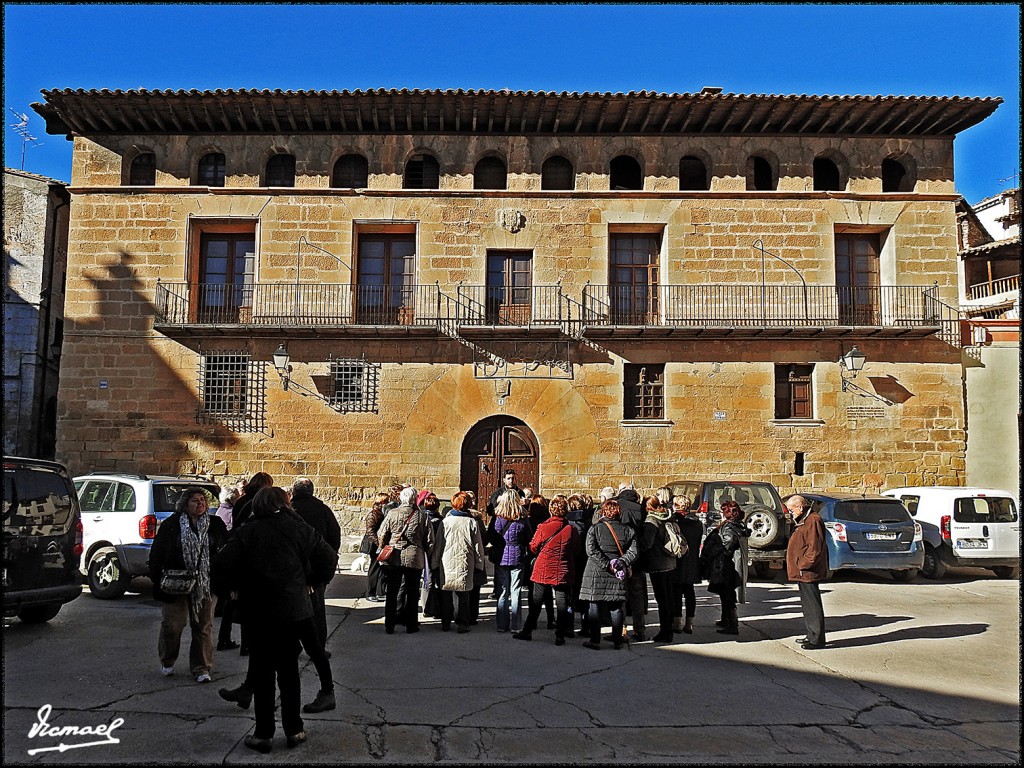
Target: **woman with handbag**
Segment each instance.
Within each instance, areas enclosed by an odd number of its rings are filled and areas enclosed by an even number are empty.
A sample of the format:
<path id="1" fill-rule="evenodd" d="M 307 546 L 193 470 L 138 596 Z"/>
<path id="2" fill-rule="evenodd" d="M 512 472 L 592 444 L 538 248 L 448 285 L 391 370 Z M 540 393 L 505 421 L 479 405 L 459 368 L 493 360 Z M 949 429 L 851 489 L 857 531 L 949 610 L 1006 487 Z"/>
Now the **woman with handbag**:
<path id="1" fill-rule="evenodd" d="M 734 555 L 740 548 L 742 539 L 749 536 L 751 532 L 743 523 L 743 510 L 735 501 L 727 500 L 721 504 L 722 520 L 708 535 L 703 544 L 700 560 L 702 576 L 708 580 L 708 592 L 720 594 L 722 615 L 717 633 L 739 635 L 736 588 L 742 583 L 734 562 Z"/>
<path id="2" fill-rule="evenodd" d="M 385 516 L 384 508 L 390 498 L 388 493 L 381 492 L 376 495 L 371 508 L 364 520 L 364 536 L 360 546 L 360 553 L 367 555 L 370 561 L 367 574 L 368 582 L 367 600 L 371 602 L 383 602 L 385 595 L 385 588 L 382 565 L 377 560 L 380 548 L 378 533 Z"/>
<path id="3" fill-rule="evenodd" d="M 498 593 L 496 616 L 497 632 L 519 632 L 521 625 L 521 593 L 531 531 L 525 509 L 517 492 L 509 490 L 498 498 L 491 530 L 491 541 L 496 551 L 501 551 L 501 557 L 495 562 L 495 583 Z"/>
<path id="4" fill-rule="evenodd" d="M 400 491 L 400 505 L 387 513 L 381 527 L 379 535 L 382 548 L 377 559 L 383 563 L 386 582 L 385 615 L 385 632 L 392 635 L 396 624 L 404 623 L 407 633 L 419 632 L 419 595 L 426 555 L 433 543 L 426 513 L 415 505 L 418 490 L 407 486 Z"/>
<path id="5" fill-rule="evenodd" d="M 453 618 L 459 634 L 469 632 L 472 620 L 471 603 L 473 590 L 479 579 L 478 574 L 484 575 L 484 552 L 481 526 L 470 512 L 468 494 L 460 490 L 452 499 L 452 508 L 441 520 L 430 555 L 431 568 L 436 571 L 438 583 L 442 591 L 440 598 L 442 630 L 448 631 Z"/>
<path id="6" fill-rule="evenodd" d="M 600 649 L 602 613 L 609 613 L 611 622 L 613 643 L 616 650 L 627 642 L 623 635 L 625 616 L 626 582 L 632 565 L 638 556 L 638 547 L 633 527 L 621 523 L 621 509 L 617 500 L 609 499 L 599 507 L 600 519 L 589 530 L 586 540 L 587 559 L 579 598 L 589 601 L 588 617 L 589 641 L 584 643 L 584 647 L 596 650 Z"/>
<path id="7" fill-rule="evenodd" d="M 564 645 L 565 638 L 573 635 L 573 618 L 570 610 L 571 593 L 575 575 L 576 552 L 581 548 L 579 534 L 576 528 L 566 520 L 567 500 L 562 496 L 554 496 L 549 505 L 550 517 L 539 525 L 529 545 L 530 552 L 536 556 L 531 571 L 532 597 L 527 618 L 521 632 L 513 633 L 513 638 L 530 641 L 546 599 L 553 597 L 557 610 L 557 620 L 555 634 L 555 645 Z"/>
<path id="8" fill-rule="evenodd" d="M 191 637 L 189 657 L 190 672 L 199 683 L 210 682 L 214 656 L 213 628 L 216 599 L 212 592 L 210 570 L 212 559 L 226 542 L 228 535 L 224 521 L 215 515 L 208 515 L 209 502 L 206 491 L 196 486 L 183 491 L 176 504 L 175 513 L 160 525 L 150 552 L 149 565 L 155 598 L 163 603 L 158 645 L 161 673 L 170 676 L 180 651 L 181 638 L 186 624 L 190 625 Z"/>

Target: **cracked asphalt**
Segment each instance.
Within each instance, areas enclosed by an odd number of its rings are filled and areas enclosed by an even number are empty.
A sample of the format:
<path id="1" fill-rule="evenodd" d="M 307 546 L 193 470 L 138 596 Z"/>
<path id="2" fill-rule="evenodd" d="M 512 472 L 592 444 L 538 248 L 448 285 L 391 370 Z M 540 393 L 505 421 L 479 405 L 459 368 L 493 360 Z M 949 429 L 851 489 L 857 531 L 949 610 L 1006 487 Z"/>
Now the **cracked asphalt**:
<path id="1" fill-rule="evenodd" d="M 695 632 L 671 644 L 635 643 L 620 651 L 583 649 L 579 638 L 556 648 L 551 631 L 538 630 L 529 644 L 495 632 L 492 601 L 484 599 L 480 623 L 469 634 L 442 633 L 434 620 L 425 620 L 418 635 L 384 634 L 381 605 L 364 600 L 365 575 L 341 571 L 328 590 L 329 637 L 338 708 L 305 718 L 308 742 L 289 750 L 279 729 L 269 756 L 250 751 L 241 743 L 253 726 L 252 714 L 218 698 L 217 688 L 236 686 L 244 676 L 246 660 L 234 652 L 217 652 L 212 684 L 197 685 L 181 666 L 171 678 L 159 675 L 156 648 L 160 611 L 143 578 L 120 600 L 100 601 L 86 593 L 45 626 L 11 623 L 3 631 L 4 763 L 111 764 L 330 763 L 338 764 L 615 763 L 794 764 L 1020 764 L 1020 582 L 1001 580 L 981 569 L 958 569 L 944 582 L 895 583 L 885 574 L 842 572 L 823 588 L 829 647 L 805 652 L 793 640 L 804 633 L 795 585 L 751 581 L 738 638 L 715 633 L 718 599 L 699 585 Z M 318 690 L 315 673 L 305 654 L 300 657 L 304 702 Z M 38 729 L 41 707 L 52 705 L 47 729 Z M 123 720 L 111 733 L 112 743 L 96 729 Z"/>

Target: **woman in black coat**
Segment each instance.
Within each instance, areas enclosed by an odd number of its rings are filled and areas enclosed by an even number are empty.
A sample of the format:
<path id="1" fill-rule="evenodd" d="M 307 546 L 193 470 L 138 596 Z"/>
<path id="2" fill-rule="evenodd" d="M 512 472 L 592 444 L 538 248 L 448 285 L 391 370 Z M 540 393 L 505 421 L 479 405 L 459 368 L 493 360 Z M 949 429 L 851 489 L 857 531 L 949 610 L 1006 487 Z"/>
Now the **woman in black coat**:
<path id="1" fill-rule="evenodd" d="M 701 543 L 703 536 L 703 525 L 699 520 L 689 514 L 690 501 L 685 495 L 673 498 L 674 521 L 688 547 L 686 555 L 677 559 L 672 578 L 675 587 L 673 613 L 673 631 L 692 635 L 696 604 L 694 585 L 700 581 L 700 564 L 699 560 Z M 685 604 L 685 623 L 684 620 L 684 602 Z"/>
<path id="2" fill-rule="evenodd" d="M 741 578 L 735 567 L 734 554 L 740 548 L 741 539 L 749 536 L 751 532 L 743 523 L 743 511 L 736 502 L 730 500 L 722 503 L 722 522 L 710 532 L 704 542 L 700 560 L 702 575 L 708 580 L 708 591 L 721 595 L 722 609 L 721 627 L 717 631 L 722 634 L 739 635 L 738 623 L 736 587 L 741 583 Z"/>
<path id="3" fill-rule="evenodd" d="M 213 661 L 213 630 L 216 599 L 211 588 L 211 562 L 228 538 L 227 526 L 218 516 L 208 514 L 209 503 L 206 491 L 197 486 L 184 490 L 176 503 L 176 512 L 159 526 L 150 552 L 149 565 L 155 598 L 163 603 L 158 648 L 161 670 L 164 675 L 171 675 L 180 650 L 181 637 L 186 623 L 191 627 L 190 672 L 198 682 L 209 682 Z M 197 577 L 190 594 L 167 594 L 160 586 L 166 570 L 190 570 Z"/>
<path id="4" fill-rule="evenodd" d="M 249 624 L 251 649 L 250 666 L 255 706 L 255 730 L 245 741 L 245 746 L 265 753 L 270 752 L 275 728 L 275 674 L 280 692 L 282 726 L 290 748 L 306 740 L 300 709 L 300 687 L 298 661 L 301 634 L 312 626 L 313 610 L 309 595 L 311 585 L 329 582 L 334 575 L 338 556 L 319 533 L 293 513 L 286 491 L 271 486 L 260 490 L 253 499 L 251 519 L 238 530 L 215 559 L 214 572 L 218 585 L 237 593 Z"/>
<path id="5" fill-rule="evenodd" d="M 595 650 L 600 649 L 601 612 L 610 613 L 614 648 L 619 649 L 625 641 L 623 633 L 627 570 L 638 557 L 638 547 L 634 530 L 621 522 L 621 511 L 618 501 L 608 499 L 600 507 L 600 520 L 591 527 L 586 538 L 587 559 L 580 591 L 580 599 L 589 601 L 588 620 L 590 639 L 584 646 Z"/>

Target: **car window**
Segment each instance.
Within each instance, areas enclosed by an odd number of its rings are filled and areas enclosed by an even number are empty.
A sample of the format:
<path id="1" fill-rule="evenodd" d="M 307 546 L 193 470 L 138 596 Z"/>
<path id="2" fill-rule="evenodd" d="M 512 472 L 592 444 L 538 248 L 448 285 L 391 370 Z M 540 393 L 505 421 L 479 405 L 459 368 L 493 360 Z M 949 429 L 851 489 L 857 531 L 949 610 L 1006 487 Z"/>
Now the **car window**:
<path id="1" fill-rule="evenodd" d="M 752 484 L 736 485 L 727 484 L 719 487 L 715 487 L 713 497 L 713 505 L 715 509 L 720 508 L 722 502 L 727 498 L 737 502 L 742 507 L 748 507 L 754 505 L 766 507 L 770 509 L 776 509 L 779 504 L 773 491 L 769 486 Z"/>
<path id="2" fill-rule="evenodd" d="M 1017 520 L 1017 516 L 1013 500 L 1005 497 L 971 497 L 956 499 L 954 505 L 954 521 L 962 523 L 1011 523 Z"/>
<path id="3" fill-rule="evenodd" d="M 877 501 L 842 501 L 835 504 L 833 510 L 833 515 L 835 519 L 847 522 L 875 524 L 909 522 L 910 518 L 902 504 Z"/>
<path id="4" fill-rule="evenodd" d="M 916 516 L 920 501 L 920 496 L 912 495 L 902 495 L 900 498 L 904 505 L 907 509 L 911 516 Z"/>
<path id="5" fill-rule="evenodd" d="M 114 510 L 120 512 L 134 512 L 136 508 L 135 491 L 132 486 L 124 483 L 119 483 L 117 487 Z"/>
<path id="6" fill-rule="evenodd" d="M 109 481 L 102 481 L 97 480 L 86 482 L 80 494 L 80 504 L 83 512 L 106 512 L 113 511 L 113 507 L 116 483 Z"/>
<path id="7" fill-rule="evenodd" d="M 4 470 L 4 491 L 3 522 L 5 528 L 32 528 L 36 535 L 55 535 L 60 532 L 52 527 L 65 528 L 74 511 L 68 483 L 58 474 L 50 471 L 17 468 Z"/>
<path id="8" fill-rule="evenodd" d="M 154 512 L 164 512 L 169 513 L 174 512 L 177 501 L 183 492 L 189 488 L 198 487 L 206 492 L 208 505 L 215 509 L 219 504 L 219 500 L 208 486 L 191 481 L 178 481 L 174 482 L 154 484 L 153 493 Z"/>

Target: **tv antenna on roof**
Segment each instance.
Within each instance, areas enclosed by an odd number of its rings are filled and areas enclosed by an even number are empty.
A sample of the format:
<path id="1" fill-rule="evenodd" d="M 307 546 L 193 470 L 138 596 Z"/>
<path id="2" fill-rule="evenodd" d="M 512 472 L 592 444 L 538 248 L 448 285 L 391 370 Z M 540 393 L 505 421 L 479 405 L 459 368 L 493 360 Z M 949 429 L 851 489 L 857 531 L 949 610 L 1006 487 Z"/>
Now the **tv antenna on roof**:
<path id="1" fill-rule="evenodd" d="M 28 127 L 29 115 L 20 113 L 9 107 L 10 111 L 18 118 L 19 122 L 10 125 L 22 138 L 21 163 L 21 170 L 24 170 L 25 153 L 26 145 L 30 142 L 37 147 L 43 145 L 29 132 Z"/>
<path id="2" fill-rule="evenodd" d="M 1008 177 L 1004 178 L 998 180 L 998 183 L 1002 184 L 1007 182 L 1016 181 L 1019 177 L 1019 172 L 1015 172 L 1015 173 Z"/>

